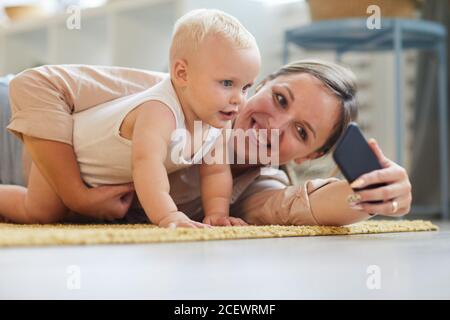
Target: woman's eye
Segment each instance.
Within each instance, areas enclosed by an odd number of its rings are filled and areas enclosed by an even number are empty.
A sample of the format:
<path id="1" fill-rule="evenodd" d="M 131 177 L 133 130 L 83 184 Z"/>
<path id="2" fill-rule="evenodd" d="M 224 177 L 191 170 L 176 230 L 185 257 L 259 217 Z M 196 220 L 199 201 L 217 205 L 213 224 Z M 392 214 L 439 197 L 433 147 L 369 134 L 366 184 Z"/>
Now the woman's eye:
<path id="1" fill-rule="evenodd" d="M 233 84 L 234 83 L 230 80 L 223 80 L 222 83 L 225 87 L 231 87 Z"/>
<path id="2" fill-rule="evenodd" d="M 283 95 L 276 93 L 275 92 L 274 96 L 277 102 L 280 106 L 284 108 L 285 107 L 287 106 L 287 101 Z"/>
<path id="3" fill-rule="evenodd" d="M 246 85 L 243 89 L 243 91 L 244 93 L 248 91 L 248 89 L 252 86 L 250 85 Z"/>
<path id="4" fill-rule="evenodd" d="M 302 140 L 306 141 L 308 136 L 306 130 L 300 126 L 296 126 L 298 127 L 296 128 L 298 133 L 298 135 Z"/>

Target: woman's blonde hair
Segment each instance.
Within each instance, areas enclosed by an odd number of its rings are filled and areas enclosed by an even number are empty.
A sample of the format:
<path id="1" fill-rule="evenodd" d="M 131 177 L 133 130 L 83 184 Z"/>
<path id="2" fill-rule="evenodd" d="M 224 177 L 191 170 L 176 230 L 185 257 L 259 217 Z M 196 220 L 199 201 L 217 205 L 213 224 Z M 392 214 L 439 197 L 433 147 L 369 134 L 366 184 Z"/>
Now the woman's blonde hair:
<path id="1" fill-rule="evenodd" d="M 252 47 L 257 47 L 256 41 L 252 34 L 234 17 L 222 11 L 214 9 L 198 9 L 191 11 L 179 18 L 175 24 L 173 32 L 172 41 L 170 49 L 170 63 L 189 52 L 194 53 L 197 49 L 204 38 L 210 35 L 219 35 L 229 40 L 240 49 L 244 49 Z"/>

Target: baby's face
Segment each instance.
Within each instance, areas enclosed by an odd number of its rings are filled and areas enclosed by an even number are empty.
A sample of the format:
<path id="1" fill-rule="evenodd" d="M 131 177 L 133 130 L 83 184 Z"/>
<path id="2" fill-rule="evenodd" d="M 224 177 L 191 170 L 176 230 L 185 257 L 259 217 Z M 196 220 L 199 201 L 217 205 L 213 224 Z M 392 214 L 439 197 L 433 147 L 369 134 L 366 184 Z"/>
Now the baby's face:
<path id="1" fill-rule="evenodd" d="M 246 102 L 248 90 L 254 82 L 259 71 L 260 65 L 260 57 L 258 49 L 255 47 L 244 49 L 239 49 L 228 40 L 217 36 L 206 37 L 198 51 L 188 63 L 188 84 L 186 90 L 186 96 L 189 104 L 193 111 L 200 120 L 218 128 L 224 128 L 234 119 L 240 109 Z"/>

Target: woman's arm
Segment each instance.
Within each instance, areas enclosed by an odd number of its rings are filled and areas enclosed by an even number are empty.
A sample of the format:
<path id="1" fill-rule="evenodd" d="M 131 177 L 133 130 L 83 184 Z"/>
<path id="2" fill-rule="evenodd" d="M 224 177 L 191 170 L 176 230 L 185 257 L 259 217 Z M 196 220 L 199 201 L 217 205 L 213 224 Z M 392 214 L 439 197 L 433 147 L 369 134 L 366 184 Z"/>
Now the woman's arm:
<path id="1" fill-rule="evenodd" d="M 346 181 L 333 178 L 311 180 L 300 186 L 290 186 L 286 187 L 281 184 L 277 187 L 273 186 L 268 190 L 259 191 L 246 198 L 242 206 L 244 220 L 253 224 L 313 225 L 326 225 L 341 226 L 369 219 L 372 213 L 385 216 L 403 216 L 409 213 L 412 201 L 410 181 L 406 170 L 385 157 L 375 141 L 370 140 L 369 144 L 373 149 L 384 169 L 374 171 L 360 177 L 366 185 L 385 182 L 386 186 L 354 193 Z M 356 194 L 362 198 L 358 201 L 383 200 L 383 204 L 356 203 L 352 206 L 351 199 L 355 199 Z M 398 208 L 394 213 L 392 203 L 395 199 L 398 203 Z"/>
<path id="2" fill-rule="evenodd" d="M 10 101 L 14 114 L 9 129 L 23 140 L 33 160 L 51 185 L 67 206 L 75 211 L 100 218 L 120 218 L 125 214 L 130 204 L 129 197 L 124 197 L 133 189 L 131 185 L 119 186 L 110 186 L 88 189 L 82 181 L 72 146 L 72 120 L 71 113 L 81 111 L 101 103 L 126 95 L 141 91 L 159 82 L 162 77 L 161 73 L 125 68 L 76 65 L 54 65 L 26 70 L 15 77 L 11 82 L 9 88 Z"/>
<path id="3" fill-rule="evenodd" d="M 333 178 L 328 179 L 318 179 L 306 181 L 303 185 L 283 187 L 260 191 L 246 198 L 242 207 L 243 211 L 243 219 L 250 224 L 264 225 L 269 224 L 292 225 L 345 225 L 368 219 L 371 216 L 351 209 L 346 199 L 352 192 L 347 182 Z"/>
<path id="4" fill-rule="evenodd" d="M 14 77 L 9 84 L 9 97 L 13 114 L 11 123 L 7 128 L 20 138 L 22 134 L 53 141 L 58 141 L 72 145 L 72 113 L 82 111 L 99 104 L 127 95 L 142 91 L 158 83 L 162 78 L 162 73 L 143 70 L 114 67 L 77 65 L 48 65 L 26 70 Z M 48 121 L 29 121 L 29 120 L 44 119 Z"/>

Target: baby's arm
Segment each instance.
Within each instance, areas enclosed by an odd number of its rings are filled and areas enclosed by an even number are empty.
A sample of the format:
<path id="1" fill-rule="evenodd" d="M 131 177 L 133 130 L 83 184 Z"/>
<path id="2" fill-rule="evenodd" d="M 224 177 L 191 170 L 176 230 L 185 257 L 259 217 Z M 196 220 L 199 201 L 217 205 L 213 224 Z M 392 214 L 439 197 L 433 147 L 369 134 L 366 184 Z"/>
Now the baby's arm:
<path id="1" fill-rule="evenodd" d="M 221 226 L 243 225 L 247 225 L 242 219 L 229 216 L 229 206 L 231 201 L 232 187 L 233 187 L 230 166 L 226 164 L 211 164 L 209 165 L 204 163 L 200 165 L 200 178 L 203 207 L 205 214 L 204 223 L 212 225 Z"/>
<path id="2" fill-rule="evenodd" d="M 155 101 L 151 101 L 140 105 L 133 132 L 132 146 L 133 178 L 137 194 L 142 206 L 151 222 L 162 227 L 201 227 L 205 225 L 191 220 L 183 213 L 178 211 L 177 207 L 169 194 L 170 188 L 167 172 L 164 163 L 171 137 L 172 132 L 176 129 L 176 124 L 175 119 L 171 111 L 162 103 Z"/>

